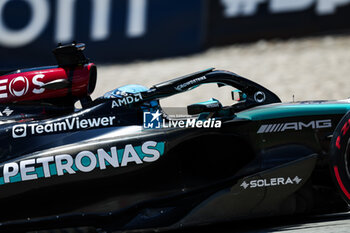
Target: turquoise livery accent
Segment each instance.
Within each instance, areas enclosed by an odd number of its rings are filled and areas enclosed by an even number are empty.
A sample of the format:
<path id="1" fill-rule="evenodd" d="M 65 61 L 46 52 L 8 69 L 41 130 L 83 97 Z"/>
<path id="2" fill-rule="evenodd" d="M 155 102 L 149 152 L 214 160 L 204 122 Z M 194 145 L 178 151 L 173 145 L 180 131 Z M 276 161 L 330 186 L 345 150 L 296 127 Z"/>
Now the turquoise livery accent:
<path id="1" fill-rule="evenodd" d="M 196 103 L 197 104 L 205 105 L 210 104 L 219 104 L 219 101 L 217 99 L 213 98 L 210 99 L 210 100 L 202 102 Z"/>
<path id="2" fill-rule="evenodd" d="M 264 120 L 280 118 L 302 116 L 324 115 L 335 114 L 344 114 L 350 110 L 350 104 L 345 102 L 344 103 L 340 102 L 333 102 L 331 103 L 323 102 L 321 103 L 309 103 L 303 104 L 305 103 L 285 104 L 274 104 L 257 107 L 255 108 L 237 113 L 236 116 L 239 118 L 250 120 Z"/>

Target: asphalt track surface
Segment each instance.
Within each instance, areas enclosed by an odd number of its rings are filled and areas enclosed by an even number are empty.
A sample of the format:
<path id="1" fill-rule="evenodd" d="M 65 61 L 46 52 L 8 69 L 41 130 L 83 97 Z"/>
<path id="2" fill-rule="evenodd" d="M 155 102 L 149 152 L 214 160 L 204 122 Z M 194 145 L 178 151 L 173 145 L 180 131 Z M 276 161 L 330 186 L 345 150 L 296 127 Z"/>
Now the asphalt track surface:
<path id="1" fill-rule="evenodd" d="M 235 232 L 250 233 L 280 232 L 289 233 L 310 233 L 314 232 L 321 233 L 331 233 L 350 232 L 350 211 L 345 213 L 322 215 L 302 217 L 303 216 L 295 217 L 286 217 L 263 219 L 246 220 L 242 221 L 236 221 L 228 223 L 223 223 L 214 225 L 191 228 L 178 231 L 173 231 L 170 233 L 231 233 Z"/>

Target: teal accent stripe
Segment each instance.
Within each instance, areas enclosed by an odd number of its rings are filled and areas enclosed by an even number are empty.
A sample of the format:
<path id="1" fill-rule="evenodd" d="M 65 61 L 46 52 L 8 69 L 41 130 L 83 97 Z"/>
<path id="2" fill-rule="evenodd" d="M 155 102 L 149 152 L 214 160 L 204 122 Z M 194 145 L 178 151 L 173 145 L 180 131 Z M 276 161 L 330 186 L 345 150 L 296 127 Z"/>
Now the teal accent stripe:
<path id="1" fill-rule="evenodd" d="M 209 104 L 219 103 L 218 100 L 214 99 L 215 98 L 210 98 L 212 99 L 203 102 L 195 103 L 196 104 L 204 105 Z"/>
<path id="2" fill-rule="evenodd" d="M 122 159 L 124 151 L 124 149 L 119 149 L 121 150 L 117 150 L 118 162 L 120 165 L 122 163 Z"/>
<path id="3" fill-rule="evenodd" d="M 9 178 L 10 179 L 10 183 L 13 183 L 22 181 L 21 176 L 21 175 L 19 172 L 18 174 L 14 176 Z"/>
<path id="4" fill-rule="evenodd" d="M 50 173 L 53 177 L 53 175 L 57 175 L 57 170 L 55 164 L 49 164 Z"/>
<path id="5" fill-rule="evenodd" d="M 263 120 L 280 118 L 302 116 L 320 115 L 337 114 L 344 114 L 350 110 L 350 103 L 337 103 L 329 104 L 325 103 L 315 104 L 305 104 L 299 103 L 301 104 L 282 105 L 275 104 L 271 105 L 267 105 L 263 107 L 259 107 L 237 113 L 236 116 L 239 118 L 250 120 Z"/>
<path id="6" fill-rule="evenodd" d="M 43 167 L 38 167 L 35 169 L 36 175 L 37 173 L 38 178 L 43 178 L 44 176 Z"/>
<path id="7" fill-rule="evenodd" d="M 160 142 L 155 146 L 155 150 L 156 148 L 160 153 L 161 157 L 164 153 L 165 147 L 165 143 L 164 142 Z"/>

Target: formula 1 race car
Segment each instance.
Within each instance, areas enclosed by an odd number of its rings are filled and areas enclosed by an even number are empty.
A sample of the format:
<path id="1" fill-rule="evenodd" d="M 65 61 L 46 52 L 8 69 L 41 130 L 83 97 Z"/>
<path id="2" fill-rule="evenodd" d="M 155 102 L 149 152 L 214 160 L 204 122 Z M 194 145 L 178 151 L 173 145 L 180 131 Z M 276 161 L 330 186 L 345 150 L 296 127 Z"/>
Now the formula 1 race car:
<path id="1" fill-rule="evenodd" d="M 84 44 L 60 45 L 53 51 L 58 61 L 58 66 L 43 67 L 2 72 L 0 78 L 0 163 L 0 232 L 63 231 L 68 229 L 72 232 L 110 232 L 130 230 L 162 230 L 251 218 L 285 215 L 327 213 L 347 210 L 350 199 L 350 130 L 350 100 L 330 101 L 310 101 L 282 103 L 276 95 L 267 89 L 234 73 L 220 70 L 208 69 L 155 85 L 149 88 L 138 85 L 128 85 L 113 90 L 94 100 L 89 97 L 95 88 L 97 75 L 96 66 L 83 55 Z M 187 105 L 187 117 L 170 116 L 160 105 L 160 99 L 191 90 L 208 83 L 232 87 L 234 103 L 226 107 L 217 99 Z M 77 101 L 81 103 L 81 108 L 74 107 Z"/>

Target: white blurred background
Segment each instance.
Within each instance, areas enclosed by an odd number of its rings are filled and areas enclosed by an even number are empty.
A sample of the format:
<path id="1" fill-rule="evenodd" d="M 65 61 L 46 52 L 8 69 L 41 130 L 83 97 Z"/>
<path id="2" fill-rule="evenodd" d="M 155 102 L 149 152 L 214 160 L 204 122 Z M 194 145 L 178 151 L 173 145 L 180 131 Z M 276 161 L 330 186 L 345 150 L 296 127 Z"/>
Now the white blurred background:
<path id="1" fill-rule="evenodd" d="M 106 65 L 98 66 L 98 78 L 97 87 L 93 97 L 95 98 L 116 87 L 128 84 L 141 84 L 149 87 L 157 83 L 211 67 L 231 71 L 256 82 L 275 92 L 285 103 L 293 100 L 292 96 L 295 95 L 295 101 L 308 100 L 335 99 L 344 99 L 350 97 L 350 35 L 339 36 L 324 36 L 299 39 L 260 41 L 254 43 L 212 48 L 204 52 L 193 55 L 174 58 L 161 59 L 150 61 L 137 61 L 132 63 L 120 65 Z M 203 86 L 193 91 L 169 98 L 162 102 L 163 106 L 184 106 L 199 101 L 205 101 L 212 97 L 217 97 L 226 104 L 230 103 L 230 91 L 224 88 L 208 87 Z"/>

